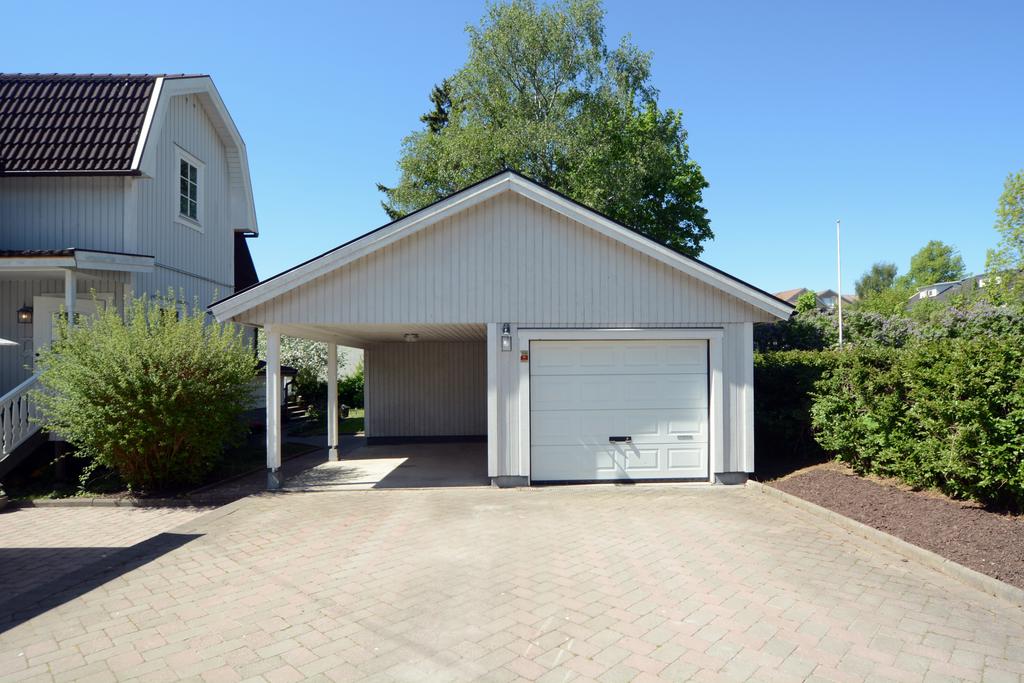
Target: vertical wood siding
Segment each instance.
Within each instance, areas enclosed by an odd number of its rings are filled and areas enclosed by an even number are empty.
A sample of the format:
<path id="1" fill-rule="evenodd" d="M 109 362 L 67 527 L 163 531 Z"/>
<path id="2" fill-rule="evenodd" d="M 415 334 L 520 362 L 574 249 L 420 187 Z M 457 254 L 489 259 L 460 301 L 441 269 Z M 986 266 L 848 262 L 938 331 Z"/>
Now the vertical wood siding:
<path id="1" fill-rule="evenodd" d="M 30 376 L 33 359 L 33 325 L 16 323 L 16 310 L 24 305 L 33 306 L 33 297 L 46 295 L 63 296 L 63 278 L 49 278 L 37 277 L 18 280 L 0 278 L 0 337 L 20 343 L 18 347 L 0 347 L 0 396 Z M 124 290 L 118 276 L 110 278 L 81 278 L 78 283 L 79 297 L 88 296 L 93 289 L 99 294 L 113 294 L 115 302 L 120 301 Z"/>
<path id="2" fill-rule="evenodd" d="M 156 177 L 137 180 L 137 250 L 156 257 L 155 273 L 138 275 L 135 282 L 137 293 L 163 293 L 169 286 L 184 290 L 184 298 L 189 301 L 198 296 L 204 306 L 214 301 L 214 290 L 220 297 L 233 293 L 233 235 L 229 222 L 230 199 L 228 162 L 225 148 L 208 116 L 195 96 L 178 96 L 169 100 L 166 120 L 157 141 Z M 178 211 L 179 186 L 175 147 L 180 148 L 203 162 L 203 232 L 174 221 Z"/>
<path id="3" fill-rule="evenodd" d="M 373 397 L 372 406 L 367 407 L 367 434 L 374 437 L 433 436 L 478 436 L 486 434 L 486 368 L 483 342 L 418 342 L 379 344 L 365 350 L 367 393 Z"/>
<path id="4" fill-rule="evenodd" d="M 506 192 L 342 267 L 240 316 L 246 322 L 329 324 L 362 323 L 469 323 L 519 321 L 575 327 L 581 326 L 710 324 L 770 320 L 771 315 L 512 192 Z"/>
<path id="5" fill-rule="evenodd" d="M 0 178 L 0 249 L 63 249 L 73 247 L 109 251 L 123 251 L 123 179 L 119 177 L 37 177 L 16 178 Z"/>

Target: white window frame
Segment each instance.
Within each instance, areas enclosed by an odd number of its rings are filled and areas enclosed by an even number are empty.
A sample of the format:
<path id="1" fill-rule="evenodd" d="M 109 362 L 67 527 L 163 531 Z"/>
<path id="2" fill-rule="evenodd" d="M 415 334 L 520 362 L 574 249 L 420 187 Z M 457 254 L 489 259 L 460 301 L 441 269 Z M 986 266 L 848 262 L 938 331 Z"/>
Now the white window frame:
<path id="1" fill-rule="evenodd" d="M 204 232 L 204 221 L 205 195 L 204 188 L 205 164 L 193 155 L 179 147 L 175 145 L 175 158 L 173 170 L 175 200 L 173 209 L 176 223 L 186 226 L 198 232 Z M 180 169 L 181 161 L 185 161 L 197 169 L 197 218 L 193 219 L 180 212 L 180 200 L 181 196 L 180 187 Z"/>

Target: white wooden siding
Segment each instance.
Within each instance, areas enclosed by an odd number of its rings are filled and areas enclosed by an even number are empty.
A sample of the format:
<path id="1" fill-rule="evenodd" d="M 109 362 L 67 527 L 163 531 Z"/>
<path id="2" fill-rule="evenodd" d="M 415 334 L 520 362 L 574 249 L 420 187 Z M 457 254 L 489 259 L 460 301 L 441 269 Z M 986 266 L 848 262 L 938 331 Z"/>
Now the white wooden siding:
<path id="1" fill-rule="evenodd" d="M 124 180 L 120 177 L 0 177 L 0 247 L 7 249 L 63 249 L 71 247 L 108 251 L 123 251 L 123 194 Z"/>
<path id="2" fill-rule="evenodd" d="M 33 297 L 46 295 L 63 296 L 63 277 L 32 277 L 20 279 L 0 279 L 0 337 L 20 343 L 15 347 L 0 347 L 0 396 L 30 376 L 33 359 L 33 325 L 21 324 L 16 321 L 16 310 L 24 305 L 33 306 Z M 113 293 L 115 301 L 120 301 L 124 291 L 122 281 L 127 276 L 116 275 L 109 277 L 81 278 L 78 283 L 79 298 L 86 297 L 93 289 L 98 293 Z"/>
<path id="3" fill-rule="evenodd" d="M 487 434 L 485 345 L 481 342 L 413 343 L 376 344 L 365 350 L 367 394 L 373 397 L 372 404 L 367 406 L 367 434 L 373 437 L 437 436 L 481 436 Z"/>
<path id="4" fill-rule="evenodd" d="M 240 315 L 238 320 L 259 324 L 446 323 L 525 322 L 571 327 L 592 326 L 714 324 L 772 320 L 772 316 L 736 298 L 512 192 L 506 192 L 362 258 Z"/>
<path id="5" fill-rule="evenodd" d="M 137 233 L 135 239 L 138 252 L 155 256 L 156 266 L 154 273 L 137 276 L 135 286 L 137 293 L 163 293 L 169 285 L 184 291 L 184 298 L 190 301 L 198 295 L 203 306 L 233 292 L 233 232 L 229 224 L 230 199 L 228 161 L 224 146 L 214 126 L 195 95 L 173 97 L 168 102 L 167 117 L 158 138 L 149 142 L 156 145 L 156 172 L 154 178 L 136 179 Z M 175 150 L 176 145 L 203 162 L 203 224 L 201 232 L 175 221 L 178 209 L 179 186 Z"/>

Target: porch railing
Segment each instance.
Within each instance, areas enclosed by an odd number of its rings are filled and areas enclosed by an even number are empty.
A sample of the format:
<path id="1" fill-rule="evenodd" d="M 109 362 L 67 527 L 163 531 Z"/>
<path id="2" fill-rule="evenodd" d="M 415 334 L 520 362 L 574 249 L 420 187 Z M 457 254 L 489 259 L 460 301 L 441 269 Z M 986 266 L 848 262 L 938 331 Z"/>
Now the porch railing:
<path id="1" fill-rule="evenodd" d="M 38 375 L 33 375 L 0 398 L 0 461 L 4 460 L 20 445 L 40 429 L 39 424 L 33 419 L 39 416 L 38 408 L 30 393 L 39 386 Z"/>

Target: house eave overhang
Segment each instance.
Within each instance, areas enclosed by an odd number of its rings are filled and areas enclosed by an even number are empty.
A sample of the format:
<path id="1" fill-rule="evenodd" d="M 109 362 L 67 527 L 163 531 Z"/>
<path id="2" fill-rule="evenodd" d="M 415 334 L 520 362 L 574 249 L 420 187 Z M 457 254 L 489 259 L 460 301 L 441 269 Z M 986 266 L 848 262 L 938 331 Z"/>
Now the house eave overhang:
<path id="1" fill-rule="evenodd" d="M 60 254 L 18 255 L 0 256 L 0 273 L 34 273 L 57 272 L 65 270 L 110 271 L 119 272 L 152 272 L 156 262 L 153 256 L 78 249 L 65 250 Z"/>
<path id="2" fill-rule="evenodd" d="M 248 288 L 212 304 L 209 308 L 221 323 L 233 319 L 250 309 L 450 216 L 487 200 L 503 192 L 512 191 L 585 225 L 612 239 L 623 243 L 667 265 L 706 282 L 753 306 L 782 319 L 788 319 L 794 309 L 792 305 L 703 262 L 680 254 L 595 211 L 576 202 L 513 171 L 504 171 L 428 206 Z"/>

